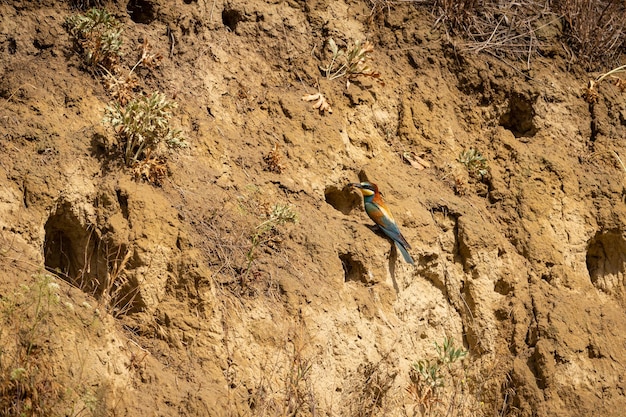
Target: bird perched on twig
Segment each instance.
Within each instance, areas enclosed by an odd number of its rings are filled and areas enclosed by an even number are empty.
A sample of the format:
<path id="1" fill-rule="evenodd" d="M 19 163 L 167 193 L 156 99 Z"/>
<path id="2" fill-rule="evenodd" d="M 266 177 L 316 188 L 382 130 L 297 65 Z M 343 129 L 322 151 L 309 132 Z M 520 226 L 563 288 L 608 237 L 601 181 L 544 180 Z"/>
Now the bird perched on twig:
<path id="1" fill-rule="evenodd" d="M 360 183 L 351 183 L 350 186 L 360 189 L 364 199 L 364 204 L 366 212 L 369 216 L 383 232 L 387 236 L 395 243 L 402 254 L 406 262 L 410 264 L 415 264 L 407 250 L 411 248 L 406 240 L 401 233 L 393 217 L 391 212 L 384 201 L 378 189 L 377 185 L 369 182 L 362 182 Z"/>

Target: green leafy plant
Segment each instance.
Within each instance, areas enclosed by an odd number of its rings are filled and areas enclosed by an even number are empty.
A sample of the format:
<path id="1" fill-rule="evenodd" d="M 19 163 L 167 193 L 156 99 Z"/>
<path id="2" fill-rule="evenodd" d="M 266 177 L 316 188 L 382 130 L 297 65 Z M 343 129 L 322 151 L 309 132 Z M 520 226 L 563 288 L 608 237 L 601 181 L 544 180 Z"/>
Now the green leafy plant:
<path id="1" fill-rule="evenodd" d="M 97 68 L 101 67 L 109 69 L 113 69 L 118 64 L 121 53 L 122 40 L 121 36 L 122 30 L 117 20 L 104 9 L 92 8 L 82 15 L 74 15 L 66 19 L 65 25 L 68 31 L 74 38 L 75 42 L 85 61 L 90 67 Z"/>
<path id="2" fill-rule="evenodd" d="M 143 96 L 130 101 L 126 106 L 122 106 L 118 103 L 114 103 L 106 108 L 105 122 L 111 124 L 119 139 L 124 150 L 124 159 L 127 166 L 132 166 L 139 161 L 157 152 L 160 144 L 165 144 L 170 147 L 175 148 L 185 147 L 186 143 L 180 130 L 172 129 L 169 122 L 172 110 L 177 107 L 177 103 L 167 100 L 163 94 L 157 92 L 148 97 Z"/>
<path id="3" fill-rule="evenodd" d="M 428 386 L 432 389 L 438 387 L 443 386 L 442 378 L 438 361 L 433 361 L 429 359 L 424 360 L 420 360 L 413 365 L 414 370 L 418 372 L 420 377 L 425 383 Z"/>
<path id="4" fill-rule="evenodd" d="M 362 42 L 358 39 L 351 48 L 339 49 L 333 38 L 329 38 L 328 43 L 332 53 L 332 58 L 330 63 L 325 67 L 320 65 L 320 69 L 324 72 L 329 80 L 332 80 L 343 77 L 347 77 L 346 86 L 350 86 L 350 80 L 359 76 L 371 77 L 380 80 L 380 73 L 374 70 L 370 67 L 371 55 L 374 49 L 373 45 L 368 41 Z"/>
<path id="5" fill-rule="evenodd" d="M 469 352 L 462 347 L 456 348 L 454 345 L 454 340 L 449 338 L 444 338 L 442 346 L 435 342 L 435 348 L 437 352 L 438 356 L 438 361 L 447 366 L 465 358 Z"/>
<path id="6" fill-rule="evenodd" d="M 424 360 L 420 360 L 414 365 L 414 369 L 418 372 L 425 382 L 432 388 L 440 387 L 444 385 L 444 378 L 441 372 L 441 367 L 444 366 L 450 367 L 454 363 L 466 357 L 468 353 L 468 351 L 462 348 L 455 348 L 453 339 L 445 338 L 442 345 L 440 345 L 435 341 L 435 347 L 438 357 L 434 360 L 428 359 Z"/>
<path id="7" fill-rule="evenodd" d="M 459 156 L 458 161 L 464 165 L 467 169 L 470 176 L 477 177 L 481 179 L 488 174 L 488 167 L 487 162 L 483 155 L 475 149 L 471 148 L 470 149 L 462 152 Z"/>
<path id="8" fill-rule="evenodd" d="M 432 415 L 436 407 L 443 407 L 449 410 L 458 405 L 460 394 L 465 394 L 468 387 L 464 366 L 459 367 L 455 366 L 468 356 L 468 351 L 461 347 L 455 347 L 453 339 L 445 338 L 442 345 L 435 342 L 436 358 L 427 358 L 414 363 L 410 372 L 411 385 L 406 389 L 416 400 L 420 407 L 422 415 Z M 443 403 L 444 397 L 450 404 Z"/>

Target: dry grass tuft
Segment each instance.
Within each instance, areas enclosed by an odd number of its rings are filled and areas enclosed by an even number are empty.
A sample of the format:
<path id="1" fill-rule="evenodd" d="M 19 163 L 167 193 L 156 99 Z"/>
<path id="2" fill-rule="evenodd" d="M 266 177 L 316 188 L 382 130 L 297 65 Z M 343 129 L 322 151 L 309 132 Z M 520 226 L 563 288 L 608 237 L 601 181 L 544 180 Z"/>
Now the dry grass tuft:
<path id="1" fill-rule="evenodd" d="M 104 86 L 114 100 L 115 100 L 123 106 L 127 105 L 130 100 L 134 97 L 135 91 L 138 87 L 139 83 L 139 78 L 133 71 L 124 76 L 119 76 L 109 71 L 106 71 L 103 77 Z"/>
<path id="2" fill-rule="evenodd" d="M 622 0 L 557 0 L 554 5 L 555 9 L 563 18 L 565 25 L 564 32 L 572 49 L 573 49 L 582 65 L 589 71 L 595 70 L 603 66 L 612 66 L 616 64 L 621 53 L 626 39 L 626 6 Z"/>
<path id="3" fill-rule="evenodd" d="M 77 9 L 82 10 L 86 10 L 90 8 L 100 8 L 104 7 L 106 1 L 104 0 L 69 0 L 70 6 Z"/>
<path id="4" fill-rule="evenodd" d="M 313 389 L 313 382 L 311 378 L 311 370 L 313 366 L 313 356 L 309 350 L 310 342 L 303 324 L 299 323 L 290 329 L 285 339 L 284 347 L 269 364 L 262 364 L 260 377 L 250 395 L 248 403 L 255 416 L 316 416 L 317 402 Z"/>
<path id="5" fill-rule="evenodd" d="M 285 223 L 296 223 L 297 215 L 292 206 L 280 203 L 270 204 L 263 200 L 258 188 L 252 187 L 238 197 L 236 208 L 229 204 L 225 207 L 207 214 L 204 218 L 192 220 L 201 239 L 197 244 L 206 257 L 209 265 L 213 269 L 216 286 L 227 290 L 236 296 L 255 297 L 262 294 L 272 296 L 277 292 L 277 284 L 269 272 L 261 269 L 259 259 L 279 254 L 284 236 Z"/>
<path id="6" fill-rule="evenodd" d="M 279 174 L 283 172 L 284 168 L 282 162 L 283 156 L 278 143 L 275 143 L 271 151 L 263 157 L 263 159 L 266 165 L 266 170 Z"/>
<path id="7" fill-rule="evenodd" d="M 125 315 L 134 309 L 139 291 L 138 285 L 134 285 L 131 281 L 127 272 L 127 267 L 133 253 L 132 251 L 124 247 L 119 247 L 114 251 L 107 254 L 107 271 L 105 279 L 102 285 L 99 303 L 110 313 L 115 317 L 119 317 Z"/>
<path id="8" fill-rule="evenodd" d="M 546 1 L 530 0 L 503 2 L 492 0 L 483 1 L 473 0 L 456 1 L 452 0 L 437 0 L 435 8 L 435 12 L 438 17 L 436 22 L 444 24 L 448 33 L 460 35 L 469 40 L 461 47 L 465 50 L 488 53 L 500 59 L 511 59 L 517 61 L 525 61 L 529 68 L 533 57 L 542 51 L 545 41 L 538 34 L 541 30 L 550 26 L 557 27 L 558 17 L 551 12 Z"/>
<path id="9" fill-rule="evenodd" d="M 368 417 L 382 415 L 386 415 L 394 404 L 391 404 L 393 396 L 391 392 L 394 383 L 398 374 L 397 364 L 393 362 L 390 356 L 391 350 L 377 362 L 364 363 L 360 365 L 357 371 L 352 377 L 348 378 L 348 383 L 344 388 L 347 395 L 342 402 L 345 410 L 348 410 L 348 415 L 358 417 Z"/>
<path id="10" fill-rule="evenodd" d="M 167 160 L 164 155 L 152 156 L 152 155 L 149 149 L 145 158 L 134 163 L 131 168 L 134 178 L 138 180 L 142 180 L 157 186 L 162 186 L 164 179 L 167 178 L 169 171 L 167 165 Z"/>
<path id="11" fill-rule="evenodd" d="M 56 381 L 52 365 L 45 359 L 50 349 L 47 342 L 50 321 L 52 317 L 52 310 L 59 300 L 58 292 L 59 286 L 50 275 L 35 275 L 34 283 L 23 286 L 12 294 L 0 296 L 0 310 L 1 314 L 0 339 L 3 343 L 0 347 L 0 414 L 5 415 L 28 416 L 51 415 L 52 410 L 62 401 L 63 389 Z"/>
<path id="12" fill-rule="evenodd" d="M 623 79 L 616 76 L 616 74 L 622 73 L 626 72 L 626 65 L 622 65 L 607 72 L 602 74 L 593 80 L 589 80 L 588 84 L 583 90 L 583 97 L 589 104 L 593 104 L 597 102 L 599 98 L 599 92 L 598 88 L 600 83 L 605 79 L 610 78 L 613 84 L 623 93 L 626 89 L 626 80 Z"/>
<path id="13" fill-rule="evenodd" d="M 442 24 L 448 33 L 464 37 L 467 41 L 461 45 L 461 49 L 477 52 L 485 52 L 501 59 L 525 60 L 529 69 L 533 57 L 544 53 L 553 54 L 555 49 L 549 44 L 558 41 L 558 36 L 564 35 L 569 47 L 568 53 L 574 55 L 583 68 L 590 71 L 603 67 L 616 65 L 626 40 L 626 4 L 620 0 L 559 0 L 555 1 L 541 0 L 500 1 L 496 0 L 435 0 L 433 12 L 437 17 L 436 24 Z"/>
<path id="14" fill-rule="evenodd" d="M 476 18 L 480 11 L 484 11 L 484 2 L 479 0 L 435 0 L 435 12 L 438 16 L 437 22 L 443 23 L 452 33 L 465 34 L 469 33 L 475 24 Z"/>

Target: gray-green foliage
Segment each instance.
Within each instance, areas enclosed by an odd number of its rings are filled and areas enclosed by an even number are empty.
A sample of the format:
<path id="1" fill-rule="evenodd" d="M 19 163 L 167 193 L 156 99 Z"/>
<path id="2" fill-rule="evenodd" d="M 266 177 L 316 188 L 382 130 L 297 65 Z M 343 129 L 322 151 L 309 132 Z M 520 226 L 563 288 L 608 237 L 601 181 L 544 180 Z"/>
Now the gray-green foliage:
<path id="1" fill-rule="evenodd" d="M 74 15 L 67 18 L 65 23 L 68 31 L 74 38 L 88 66 L 97 67 L 101 65 L 107 68 L 112 68 L 118 61 L 121 55 L 122 37 L 121 38 L 122 30 L 117 20 L 105 10 L 102 9 L 92 8 L 84 14 Z"/>
<path id="2" fill-rule="evenodd" d="M 441 346 L 435 341 L 435 349 L 437 353 L 437 358 L 431 359 L 420 360 L 413 365 L 414 370 L 418 373 L 421 379 L 432 389 L 443 386 L 445 379 L 441 368 L 445 366 L 449 369 L 452 364 L 467 357 L 468 351 L 461 347 L 456 349 L 453 339 L 445 338 Z"/>
<path id="3" fill-rule="evenodd" d="M 458 161 L 464 165 L 465 165 L 470 175 L 481 179 L 488 174 L 488 167 L 487 162 L 484 156 L 478 151 L 475 149 L 471 148 L 463 152 L 459 156 Z"/>
<path id="4" fill-rule="evenodd" d="M 171 128 L 169 123 L 173 109 L 177 107 L 177 103 L 168 100 L 163 94 L 156 92 L 149 96 L 144 96 L 131 100 L 125 107 L 116 102 L 111 105 L 107 106 L 104 121 L 111 124 L 119 138 L 124 149 L 124 160 L 129 167 L 139 160 L 143 159 L 148 151 L 152 152 L 156 150 L 159 144 L 163 143 L 171 147 L 185 147 L 186 144 L 180 130 Z"/>
<path id="5" fill-rule="evenodd" d="M 363 42 L 356 40 L 352 48 L 339 49 L 333 38 L 331 38 L 327 41 L 333 55 L 329 65 L 325 67 L 320 65 L 319 68 L 325 73 L 327 78 L 331 80 L 343 77 L 348 77 L 347 86 L 349 86 L 350 79 L 359 76 L 365 76 L 379 79 L 381 74 L 372 69 L 369 65 L 371 58 L 370 54 L 374 51 L 373 45 L 368 41 Z"/>

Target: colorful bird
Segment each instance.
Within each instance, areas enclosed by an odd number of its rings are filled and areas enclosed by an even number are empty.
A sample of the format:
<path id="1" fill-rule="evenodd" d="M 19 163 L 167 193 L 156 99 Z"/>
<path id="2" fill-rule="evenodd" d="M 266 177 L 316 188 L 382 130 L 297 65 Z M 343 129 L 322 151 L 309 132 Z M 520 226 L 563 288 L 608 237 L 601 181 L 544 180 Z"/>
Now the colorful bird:
<path id="1" fill-rule="evenodd" d="M 410 264 L 415 264 L 407 249 L 411 248 L 406 240 L 401 233 L 393 217 L 391 212 L 384 201 L 380 193 L 376 184 L 365 182 L 359 183 L 351 183 L 350 186 L 360 189 L 364 199 L 365 210 L 368 215 L 389 238 L 393 240 L 402 254 L 406 262 Z"/>

